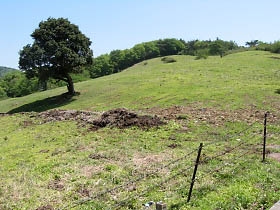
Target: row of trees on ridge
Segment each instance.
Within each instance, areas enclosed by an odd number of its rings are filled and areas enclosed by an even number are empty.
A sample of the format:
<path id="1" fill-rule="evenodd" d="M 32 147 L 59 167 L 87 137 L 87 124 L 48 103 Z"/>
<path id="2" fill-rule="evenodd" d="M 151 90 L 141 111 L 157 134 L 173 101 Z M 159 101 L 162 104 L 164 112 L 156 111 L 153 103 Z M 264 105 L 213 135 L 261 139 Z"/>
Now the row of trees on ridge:
<path id="1" fill-rule="evenodd" d="M 93 54 L 90 48 L 91 42 L 79 29 L 77 25 L 72 24 L 68 19 L 60 18 L 49 18 L 45 21 L 40 22 L 39 26 L 31 35 L 34 41 L 33 44 L 27 44 L 20 52 L 19 65 L 21 72 L 13 72 L 6 75 L 0 79 L 0 97 L 16 97 L 26 95 L 41 89 L 46 90 L 48 81 L 52 87 L 61 86 L 67 84 L 68 93 L 72 95 L 75 94 L 74 86 L 73 82 L 95 78 L 119 72 L 141 61 L 162 56 L 177 55 L 189 55 L 196 56 L 197 59 L 206 58 L 210 55 L 218 55 L 222 57 L 232 52 L 245 49 L 245 48 L 239 46 L 233 41 L 224 41 L 218 38 L 215 40 L 206 40 L 202 41 L 198 40 L 185 41 L 181 39 L 162 39 L 138 44 L 130 49 L 120 50 L 114 50 L 109 53 L 93 58 Z M 255 40 L 245 43 L 249 48 L 246 49 L 261 50 L 265 50 L 280 54 L 280 41 L 272 43 L 266 43 Z M 81 77 L 74 75 L 85 72 Z"/>
<path id="2" fill-rule="evenodd" d="M 93 64 L 88 68 L 90 72 L 91 78 L 94 78 L 115 73 L 119 72 L 139 62 L 149 59 L 164 56 L 181 54 L 182 55 L 192 55 L 197 56 L 206 57 L 210 55 L 217 55 L 224 56 L 227 51 L 237 49 L 239 46 L 235 42 L 231 41 L 224 41 L 217 38 L 217 39 L 213 41 L 209 40 L 203 41 L 198 40 L 194 40 L 187 42 L 181 39 L 180 40 L 172 38 L 173 39 L 163 39 L 142 43 L 136 45 L 130 49 L 120 50 L 114 50 L 107 54 L 101 55 L 93 59 Z"/>

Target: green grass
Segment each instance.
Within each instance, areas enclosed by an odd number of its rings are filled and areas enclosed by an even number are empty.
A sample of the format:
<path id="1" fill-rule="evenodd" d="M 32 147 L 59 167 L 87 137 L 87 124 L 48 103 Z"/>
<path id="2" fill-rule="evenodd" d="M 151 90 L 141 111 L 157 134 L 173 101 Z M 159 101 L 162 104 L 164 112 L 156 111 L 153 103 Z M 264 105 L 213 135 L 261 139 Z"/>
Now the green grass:
<path id="1" fill-rule="evenodd" d="M 279 199 L 280 192 L 278 187 L 280 183 L 279 163 L 270 159 L 266 164 L 261 163 L 261 151 L 259 147 L 257 154 L 246 155 L 238 159 L 238 157 L 252 147 L 240 147 L 229 154 L 203 164 L 199 166 L 198 174 L 199 178 L 195 184 L 192 200 L 189 204 L 185 203 L 193 168 L 185 173 L 181 173 L 174 178 L 159 187 L 155 186 L 181 170 L 194 164 L 196 153 L 166 168 L 157 170 L 162 166 L 197 149 L 200 142 L 208 143 L 221 138 L 222 141 L 204 148 L 202 154 L 202 161 L 223 151 L 229 147 L 233 147 L 239 144 L 238 138 L 247 143 L 254 143 L 261 142 L 261 124 L 257 124 L 245 134 L 234 138 L 226 138 L 225 133 L 240 131 L 247 127 L 246 123 L 227 123 L 223 126 L 218 127 L 186 120 L 179 122 L 172 121 L 158 129 L 151 129 L 147 131 L 135 128 L 122 130 L 114 128 L 107 128 L 92 132 L 88 132 L 86 128 L 78 128 L 74 122 L 53 122 L 41 125 L 38 120 L 33 120 L 34 124 L 28 123 L 31 119 L 26 115 L 18 115 L 1 117 L 0 132 L 0 155 L 1 175 L 0 186 L 0 206 L 4 209 L 33 209 L 49 204 L 56 208 L 67 207 L 64 209 L 105 209 L 112 208 L 128 196 L 130 198 L 123 209 L 128 206 L 132 209 L 140 209 L 142 204 L 151 200 L 157 201 L 162 200 L 166 202 L 171 209 L 217 209 L 244 208 L 259 209 L 263 207 L 269 207 Z M 132 186 L 127 186 L 122 190 L 107 194 L 84 204 L 71 208 L 80 201 L 86 199 L 86 192 L 93 196 L 97 193 L 125 183 L 153 171 L 157 171 L 154 175 L 137 183 L 134 190 L 128 191 Z M 276 144 L 280 136 L 279 126 L 271 124 L 269 128 L 269 144 Z M 212 171 L 225 163 L 229 163 L 224 168 L 212 174 L 208 173 L 208 169 Z M 182 127 L 188 127 L 187 132 L 179 132 Z M 55 187 L 56 179 L 58 184 L 63 185 L 62 189 Z M 177 144 L 177 148 L 169 148 L 170 144 Z M 95 160 L 89 157 L 94 154 Z"/>
<path id="2" fill-rule="evenodd" d="M 19 98 L 0 101 L 0 112 L 39 111 L 46 110 L 52 108 L 94 110 L 107 110 L 117 107 L 126 107 L 132 109 L 139 109 L 156 106 L 165 107 L 173 105 L 187 105 L 200 102 L 207 106 L 218 106 L 224 109 L 232 109 L 245 108 L 252 104 L 263 109 L 271 109 L 273 104 L 280 100 L 280 94 L 278 93 L 280 86 L 280 82 L 279 60 L 270 58 L 275 55 L 268 52 L 258 51 L 249 51 L 240 53 L 231 54 L 222 58 L 216 56 L 212 56 L 205 60 L 195 60 L 195 57 L 189 56 L 172 56 L 178 61 L 173 63 L 163 63 L 160 58 L 149 60 L 138 64 L 120 73 L 104 77 L 75 84 L 76 90 L 80 92 L 80 95 L 73 97 L 70 101 L 61 97 L 54 97 L 66 92 L 66 88 L 64 87 L 42 92 Z"/>
<path id="3" fill-rule="evenodd" d="M 40 123 L 40 119 L 30 118 L 28 114 L 17 114 L 0 117 L 0 209 L 33 209 L 51 204 L 56 209 L 115 209 L 121 201 L 127 200 L 120 209 L 141 209 L 143 203 L 162 200 L 168 204 L 168 209 L 267 209 L 280 199 L 280 175 L 279 171 L 280 163 L 272 159 L 268 158 L 266 163 L 262 163 L 261 146 L 254 149 L 255 153 L 240 156 L 252 149 L 252 146 L 240 146 L 229 154 L 214 159 L 201 164 L 198 169 L 198 178 L 195 183 L 191 203 L 186 203 L 193 167 L 183 173 L 179 173 L 183 169 L 194 165 L 196 151 L 189 156 L 167 167 L 162 167 L 198 148 L 200 142 L 206 144 L 220 140 L 215 144 L 203 147 L 202 160 L 220 153 L 243 142 L 255 144 L 262 142 L 262 120 L 255 124 L 247 131 L 231 138 L 229 137 L 247 128 L 249 116 L 257 111 L 271 110 L 276 118 L 270 115 L 268 119 L 268 144 L 279 144 L 280 132 L 279 107 L 280 95 L 276 92 L 280 87 L 279 60 L 270 58 L 272 53 L 258 51 L 250 51 L 229 55 L 223 58 L 211 57 L 205 60 L 196 60 L 190 56 L 173 56 L 177 62 L 164 64 L 159 58 L 140 63 L 120 73 L 76 84 L 76 88 L 81 94 L 69 99 L 61 94 L 66 91 L 64 87 L 30 95 L 25 97 L 0 101 L 0 112 L 41 111 L 53 108 L 85 110 L 106 110 L 117 107 L 125 107 L 137 110 L 156 107 L 169 107 L 175 105 L 187 106 L 195 113 L 178 113 L 179 120 L 169 120 L 167 125 L 147 130 L 142 130 L 135 127 L 127 129 L 105 128 L 89 132 L 87 127 L 82 127 L 71 121 Z M 147 174 L 151 175 L 136 183 L 86 202 L 79 202 L 104 190 L 118 186 Z M 250 114 L 232 119 L 226 115 L 225 121 L 220 121 L 221 113 L 227 114 L 235 110 Z M 211 109 L 213 113 L 210 120 L 202 121 L 199 114 L 204 107 Z M 269 152 L 280 152 L 276 148 Z M 214 170 L 223 166 L 220 170 Z M 173 179 L 167 180 L 174 175 Z"/>

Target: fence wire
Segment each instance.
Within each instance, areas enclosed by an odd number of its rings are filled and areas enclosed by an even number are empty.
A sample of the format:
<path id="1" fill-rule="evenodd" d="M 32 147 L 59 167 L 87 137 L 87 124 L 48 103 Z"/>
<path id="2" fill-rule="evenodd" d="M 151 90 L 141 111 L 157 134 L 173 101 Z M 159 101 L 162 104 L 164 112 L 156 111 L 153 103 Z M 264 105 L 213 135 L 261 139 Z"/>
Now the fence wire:
<path id="1" fill-rule="evenodd" d="M 110 194 L 120 189 L 123 189 L 134 184 L 138 183 L 143 180 L 157 174 L 159 172 L 163 169 L 169 168 L 170 166 L 182 161 L 186 159 L 196 152 L 198 151 L 195 149 L 183 156 L 174 160 L 173 160 L 166 164 L 161 166 L 153 171 L 147 174 L 143 174 L 135 179 L 130 180 L 121 185 L 117 186 L 113 188 L 107 189 L 93 196 L 91 196 L 84 200 L 81 200 L 76 203 L 72 205 L 69 205 L 59 209 L 62 210 L 70 207 L 73 208 L 99 198 L 107 194 Z M 227 166 L 229 161 L 233 162 L 243 157 L 243 156 L 256 153 L 256 151 L 251 151 L 261 144 L 247 143 L 244 141 L 233 147 L 229 148 L 218 154 L 213 156 L 209 156 L 203 157 L 205 158 L 198 163 L 203 164 L 215 159 L 218 160 L 217 158 L 222 157 L 233 152 L 235 150 L 242 147 L 246 147 L 246 152 L 232 159 L 225 159 L 226 163 L 223 164 L 217 168 L 208 170 L 202 172 L 207 174 L 208 176 L 216 173 L 223 168 Z M 181 175 L 185 175 L 186 172 L 193 168 L 193 165 L 182 169 L 177 172 L 173 175 L 154 185 L 148 187 L 139 194 L 138 194 L 132 198 L 130 194 L 124 199 L 120 202 L 114 205 L 113 209 L 118 209 L 126 205 L 130 200 L 139 198 L 143 197 L 147 193 L 156 188 L 162 187 L 163 185 L 167 183 L 171 180 Z M 246 132 L 250 130 L 255 124 L 260 122 L 256 121 L 237 133 L 230 135 L 224 136 L 220 139 L 208 143 L 203 146 L 203 150 L 211 145 L 216 144 L 222 142 L 230 142 L 226 141 L 235 137 L 238 137 L 246 135 Z M 186 185 L 188 185 L 195 181 L 200 179 L 203 176 L 199 176 Z M 249 135 L 256 137 L 257 134 Z M 248 149 L 251 145 L 253 148 Z"/>

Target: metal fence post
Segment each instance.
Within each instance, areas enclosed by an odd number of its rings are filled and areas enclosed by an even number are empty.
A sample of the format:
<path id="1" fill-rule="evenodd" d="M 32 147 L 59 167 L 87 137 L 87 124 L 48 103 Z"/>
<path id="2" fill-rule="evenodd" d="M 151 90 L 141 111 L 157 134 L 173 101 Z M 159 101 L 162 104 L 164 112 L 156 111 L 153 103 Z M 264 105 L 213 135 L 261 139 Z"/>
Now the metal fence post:
<path id="1" fill-rule="evenodd" d="M 264 118 L 264 126 L 263 141 L 263 158 L 262 162 L 265 162 L 266 146 L 266 142 L 267 130 L 267 118 L 268 112 L 266 112 Z"/>
<path id="2" fill-rule="evenodd" d="M 196 161 L 194 170 L 192 179 L 189 191 L 187 202 L 189 202 L 191 197 L 192 191 L 194 184 L 196 176 L 197 169 L 199 164 L 199 158 L 200 160 L 201 151 L 203 146 L 203 142 L 202 144 L 201 142 L 198 150 L 198 153 Z"/>

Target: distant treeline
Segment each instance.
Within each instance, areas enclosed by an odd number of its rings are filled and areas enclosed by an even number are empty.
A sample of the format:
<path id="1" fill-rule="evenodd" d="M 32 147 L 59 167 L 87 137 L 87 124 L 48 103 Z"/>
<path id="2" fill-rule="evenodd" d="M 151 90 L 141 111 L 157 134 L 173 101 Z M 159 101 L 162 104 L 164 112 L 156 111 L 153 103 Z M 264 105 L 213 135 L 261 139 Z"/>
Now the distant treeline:
<path id="1" fill-rule="evenodd" d="M 0 67 L 0 78 L 4 76 L 6 74 L 13 71 L 17 71 L 17 70 L 12 68 L 1 66 Z"/>
<path id="2" fill-rule="evenodd" d="M 239 47 L 235 42 L 231 41 L 224 41 L 217 38 L 217 39 L 213 41 L 209 40 L 204 41 L 194 40 L 187 42 L 181 39 L 162 39 L 154 41 L 147 42 L 136 45 L 130 49 L 120 50 L 113 50 L 108 54 L 104 54 L 97 57 L 93 59 L 93 64 L 89 68 L 91 78 L 95 78 L 119 72 L 139 62 L 149 59 L 163 56 L 174 55 L 191 55 L 196 56 L 199 58 L 205 58 L 210 55 L 217 55 L 224 56 L 227 51 L 238 49 Z"/>
<path id="3" fill-rule="evenodd" d="M 280 41 L 276 41 L 272 43 L 267 43 L 259 41 L 258 42 L 255 47 L 257 51 L 258 50 L 269 51 L 273 53 L 280 53 Z"/>
<path id="4" fill-rule="evenodd" d="M 229 54 L 246 50 L 260 50 L 269 51 L 273 53 L 280 53 L 280 40 L 273 43 L 267 43 L 256 40 L 246 42 L 247 48 L 239 46 L 233 41 L 224 41 L 217 38 L 216 40 L 206 40 L 202 41 L 198 40 L 193 40 L 187 42 L 181 39 L 162 39 L 138 44 L 130 49 L 120 50 L 114 50 L 107 54 L 101 55 L 93 59 L 93 63 L 91 66 L 85 67 L 82 74 L 75 74 L 71 75 L 74 82 L 77 82 L 112 74 L 117 73 L 135 64 L 145 60 L 163 56 L 176 55 L 189 55 L 196 56 L 196 59 L 207 58 L 207 56 L 216 55 L 222 57 Z M 63 86 L 66 84 L 61 81 L 58 82 L 53 79 L 49 80 L 48 83 L 41 83 L 37 78 L 31 79 L 27 79 L 24 73 L 19 71 L 11 71 L 11 69 L 1 66 L 2 72 L 0 79 L 0 99 L 4 99 L 8 97 L 18 97 L 30 94 L 39 91 Z"/>

